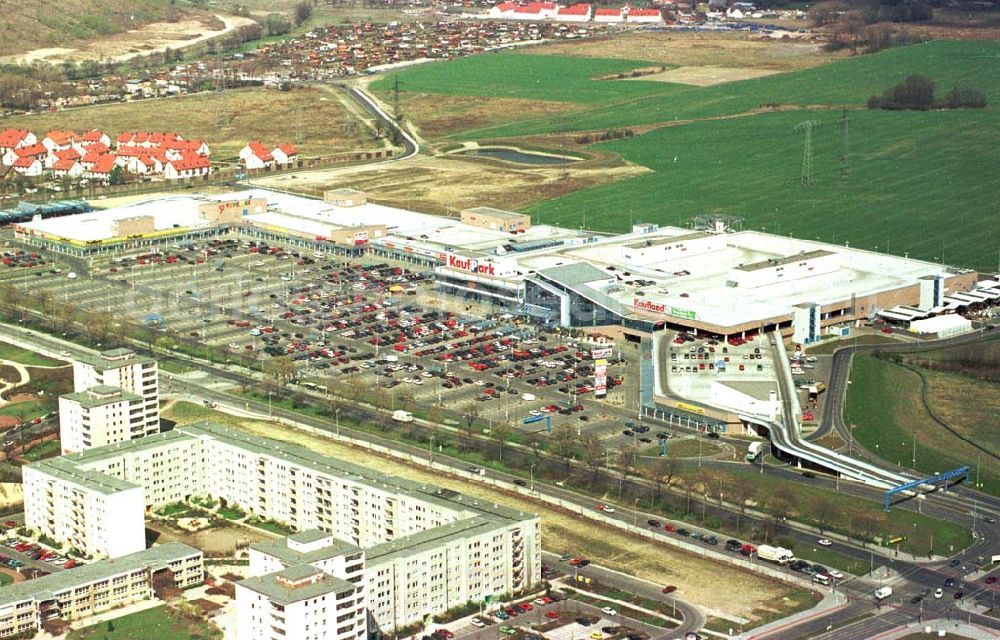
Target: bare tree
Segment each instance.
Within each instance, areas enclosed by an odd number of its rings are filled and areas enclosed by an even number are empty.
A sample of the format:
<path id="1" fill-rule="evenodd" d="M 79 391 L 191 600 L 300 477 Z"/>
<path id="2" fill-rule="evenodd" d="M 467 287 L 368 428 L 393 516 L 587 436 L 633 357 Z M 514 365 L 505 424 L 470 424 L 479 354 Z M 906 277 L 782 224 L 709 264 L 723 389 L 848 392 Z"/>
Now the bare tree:
<path id="1" fill-rule="evenodd" d="M 584 456 L 585 462 L 590 472 L 590 482 L 592 483 L 597 479 L 600 469 L 601 463 L 606 451 L 603 443 L 600 438 L 593 434 L 588 434 L 583 437 L 582 444 L 584 448 Z"/>
<path id="2" fill-rule="evenodd" d="M 474 402 L 470 402 L 462 407 L 462 415 L 465 425 L 465 438 L 463 441 L 463 450 L 468 452 L 474 436 L 474 430 L 476 421 L 480 418 L 481 412 L 480 406 Z"/>
<path id="3" fill-rule="evenodd" d="M 514 430 L 507 422 L 499 422 L 491 427 L 491 435 L 498 443 L 499 451 L 498 462 L 502 463 L 503 450 L 504 446 Z"/>
<path id="4" fill-rule="evenodd" d="M 573 440 L 575 436 L 574 431 L 570 426 L 561 422 L 555 426 L 552 436 L 552 450 L 554 454 L 564 462 L 565 472 L 569 474 L 571 460 L 574 456 Z"/>
<path id="5" fill-rule="evenodd" d="M 817 525 L 821 533 L 825 532 L 826 528 L 834 514 L 835 506 L 831 498 L 825 495 L 820 495 L 810 506 L 816 520 Z"/>
<path id="6" fill-rule="evenodd" d="M 756 495 L 756 491 L 753 485 L 747 482 L 740 482 L 732 487 L 733 498 L 739 507 L 739 515 L 737 519 L 737 532 L 740 528 L 740 519 L 745 516 L 748 501 L 752 500 Z"/>

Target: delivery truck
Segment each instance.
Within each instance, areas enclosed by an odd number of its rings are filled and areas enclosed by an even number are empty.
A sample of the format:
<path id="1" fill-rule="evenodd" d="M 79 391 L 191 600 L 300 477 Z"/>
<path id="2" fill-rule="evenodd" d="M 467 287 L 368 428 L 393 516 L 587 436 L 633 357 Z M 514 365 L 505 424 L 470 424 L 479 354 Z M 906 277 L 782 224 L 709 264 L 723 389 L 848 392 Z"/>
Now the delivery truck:
<path id="1" fill-rule="evenodd" d="M 758 558 L 782 565 L 787 564 L 795 559 L 793 552 L 789 549 L 767 545 L 760 545 L 757 549 L 757 554 Z"/>
<path id="2" fill-rule="evenodd" d="M 884 600 L 892 595 L 893 590 L 890 586 L 884 586 L 877 589 L 874 593 L 874 597 L 876 601 L 880 601 Z"/>
<path id="3" fill-rule="evenodd" d="M 413 422 L 413 416 L 410 412 L 402 410 L 395 410 L 391 418 L 395 421 L 402 422 L 406 423 Z"/>

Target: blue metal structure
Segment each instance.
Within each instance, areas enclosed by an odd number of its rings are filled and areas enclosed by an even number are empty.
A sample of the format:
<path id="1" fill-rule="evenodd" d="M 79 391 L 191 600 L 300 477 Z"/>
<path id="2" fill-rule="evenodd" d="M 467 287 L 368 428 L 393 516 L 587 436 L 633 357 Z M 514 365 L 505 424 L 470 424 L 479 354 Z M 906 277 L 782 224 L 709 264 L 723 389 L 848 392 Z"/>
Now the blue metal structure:
<path id="1" fill-rule="evenodd" d="M 659 438 L 658 443 L 661 448 L 661 457 L 667 457 L 667 442 L 668 442 L 666 438 Z"/>
<path id="2" fill-rule="evenodd" d="M 523 419 L 523 424 L 529 424 L 543 420 L 544 417 L 539 415 L 540 416 L 530 416 Z"/>
<path id="3" fill-rule="evenodd" d="M 946 484 L 955 478 L 962 477 L 964 481 L 968 481 L 970 474 L 970 467 L 964 466 L 942 474 L 938 474 L 926 479 L 912 481 L 889 489 L 885 492 L 884 499 L 884 508 L 885 512 L 890 512 L 890 499 L 892 495 L 904 492 L 917 487 L 925 485 Z"/>

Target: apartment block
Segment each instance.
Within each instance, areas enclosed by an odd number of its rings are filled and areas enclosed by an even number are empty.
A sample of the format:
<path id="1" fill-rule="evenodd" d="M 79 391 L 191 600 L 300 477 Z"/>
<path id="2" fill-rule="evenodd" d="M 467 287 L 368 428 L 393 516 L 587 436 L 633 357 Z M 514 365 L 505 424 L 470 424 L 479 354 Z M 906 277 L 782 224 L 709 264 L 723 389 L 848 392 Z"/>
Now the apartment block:
<path id="1" fill-rule="evenodd" d="M 357 585 L 335 577 L 308 564 L 300 564 L 270 574 L 249 578 L 236 584 L 236 599 L 238 612 L 237 625 L 237 638 L 264 639 L 279 638 L 291 640 L 362 640 L 367 634 L 364 599 Z"/>
<path id="2" fill-rule="evenodd" d="M 23 484 L 25 495 L 25 524 L 86 554 L 115 558 L 145 550 L 144 507 L 142 487 L 111 476 L 81 468 L 65 458 L 55 458 L 23 467 Z"/>
<path id="3" fill-rule="evenodd" d="M 273 576 L 269 585 L 279 584 L 273 574 L 305 564 L 352 585 L 357 600 L 366 600 L 374 623 L 383 632 L 468 601 L 523 590 L 541 581 L 540 523 L 537 516 L 468 497 L 457 492 L 390 476 L 301 447 L 254 436 L 217 424 L 202 422 L 178 427 L 171 431 L 75 453 L 25 466 L 25 522 L 58 540 L 70 540 L 81 549 L 114 557 L 131 552 L 141 541 L 144 508 L 208 494 L 260 516 L 284 522 L 298 533 L 286 540 L 251 547 L 251 570 L 255 577 Z M 87 509 L 89 499 L 104 509 L 115 496 L 122 500 L 114 512 L 115 532 L 97 526 L 98 506 Z M 284 584 L 290 604 L 303 592 Z"/>
<path id="4" fill-rule="evenodd" d="M 138 355 L 128 349 L 121 348 L 104 351 L 93 357 L 79 359 L 73 363 L 74 381 L 74 392 L 79 393 L 96 386 L 117 387 L 124 391 L 141 397 L 142 401 L 134 404 L 132 408 L 141 410 L 141 419 L 137 421 L 126 439 L 134 439 L 159 432 L 158 366 L 155 359 Z"/>
<path id="5" fill-rule="evenodd" d="M 44 622 L 55 619 L 76 620 L 152 597 L 156 589 L 169 586 L 184 588 L 200 584 L 204 579 L 203 556 L 201 551 L 178 543 L 169 543 L 113 560 L 104 560 L 11 585 L 0 590 L 0 638 L 23 634 L 25 638 L 35 633 Z"/>
<path id="6" fill-rule="evenodd" d="M 61 395 L 59 399 L 60 435 L 62 453 L 71 453 L 131 439 L 133 433 L 144 432 L 146 419 L 144 401 L 141 396 L 124 391 L 119 387 L 98 385 L 79 392 Z"/>

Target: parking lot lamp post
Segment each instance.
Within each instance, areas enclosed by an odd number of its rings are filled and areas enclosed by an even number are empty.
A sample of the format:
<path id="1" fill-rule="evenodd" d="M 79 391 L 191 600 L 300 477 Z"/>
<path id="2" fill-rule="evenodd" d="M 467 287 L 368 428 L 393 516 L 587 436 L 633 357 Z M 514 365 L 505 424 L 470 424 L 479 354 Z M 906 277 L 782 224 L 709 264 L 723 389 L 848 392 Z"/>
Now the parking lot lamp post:
<path id="1" fill-rule="evenodd" d="M 533 470 L 537 463 L 532 463 L 530 466 L 529 473 L 530 477 L 529 484 L 529 491 L 533 491 Z"/>
<path id="2" fill-rule="evenodd" d="M 335 421 L 337 433 L 338 437 L 340 434 L 339 415 L 341 411 L 341 407 L 337 406 L 334 411 L 335 415 Z"/>

